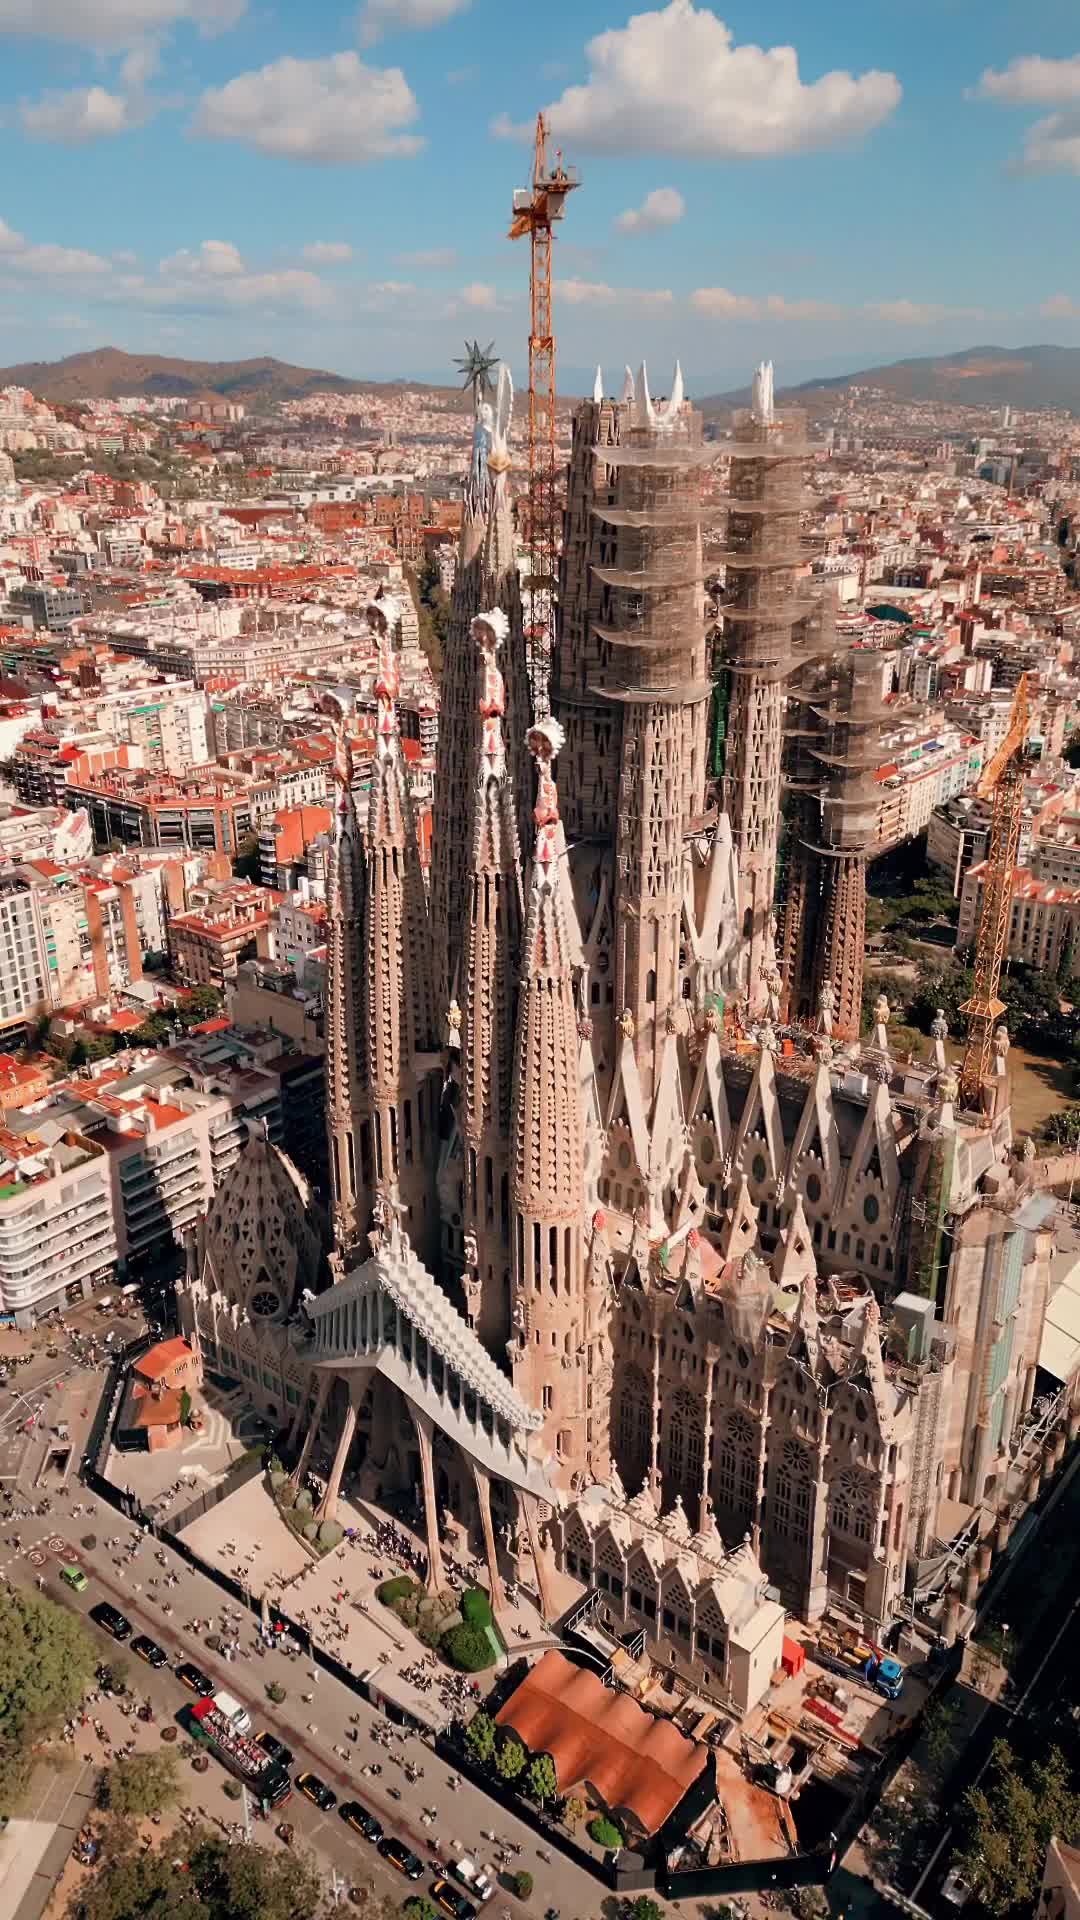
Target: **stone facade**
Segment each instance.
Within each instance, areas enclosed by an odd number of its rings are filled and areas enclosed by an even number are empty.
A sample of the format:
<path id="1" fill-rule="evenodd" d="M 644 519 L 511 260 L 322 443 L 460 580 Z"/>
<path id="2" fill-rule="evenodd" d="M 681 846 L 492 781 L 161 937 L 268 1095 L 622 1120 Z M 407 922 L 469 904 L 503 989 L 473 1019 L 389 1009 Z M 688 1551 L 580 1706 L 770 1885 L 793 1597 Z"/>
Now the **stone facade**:
<path id="1" fill-rule="evenodd" d="M 947 1531 L 1001 1500 L 1011 1437 L 1031 1398 L 1048 1283 L 1049 1232 L 1014 1168 L 1003 1078 L 979 1117 L 959 1114 L 940 1023 L 926 1060 L 897 1057 L 883 1000 L 865 1040 L 843 1010 L 861 1004 L 861 957 L 850 941 L 802 1019 L 781 1024 L 792 990 L 773 964 L 771 903 L 779 826 L 771 688 L 796 634 L 822 648 L 828 639 L 795 589 L 799 441 L 788 433 L 778 461 L 761 421 L 745 438 L 749 482 L 734 487 L 727 607 L 744 613 L 742 653 L 721 668 L 741 681 L 734 709 L 762 703 L 754 769 L 733 753 L 719 791 L 710 784 L 705 748 L 710 698 L 701 540 L 701 475 L 712 456 L 676 373 L 668 400 L 653 403 L 643 369 L 618 403 L 593 399 L 578 411 L 571 464 L 550 715 L 529 726 L 505 441 L 508 399 L 479 409 L 446 663 L 430 904 L 421 882 L 400 770 L 390 657 L 380 671 L 380 750 L 364 823 L 343 768 L 329 876 L 328 1108 L 335 1205 L 329 1291 L 302 1187 L 277 1155 L 253 1146 L 209 1216 L 182 1300 L 183 1321 L 217 1365 L 242 1372 L 266 1407 L 288 1417 L 302 1475 L 321 1425 L 335 1444 L 323 1515 L 352 1471 L 372 1497 L 412 1483 L 424 1496 L 431 1581 L 441 1581 L 438 1512 L 448 1506 L 480 1530 L 496 1603 L 502 1588 L 495 1530 L 550 1612 L 551 1558 L 677 1676 L 739 1706 L 760 1698 L 785 1607 L 811 1619 L 833 1603 L 882 1624 Z M 778 469 L 781 527 L 772 548 L 756 529 Z"/>

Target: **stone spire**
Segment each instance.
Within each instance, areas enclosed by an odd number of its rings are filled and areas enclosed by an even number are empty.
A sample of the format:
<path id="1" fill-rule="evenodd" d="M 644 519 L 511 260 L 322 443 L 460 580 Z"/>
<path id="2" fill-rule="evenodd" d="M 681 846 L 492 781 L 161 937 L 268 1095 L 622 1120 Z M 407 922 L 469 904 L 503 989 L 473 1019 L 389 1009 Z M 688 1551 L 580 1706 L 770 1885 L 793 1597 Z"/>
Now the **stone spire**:
<path id="1" fill-rule="evenodd" d="M 401 1200 L 408 1211 L 407 1230 L 423 1260 L 434 1258 L 436 1229 L 432 1177 L 437 1131 L 437 1098 L 431 1076 L 435 1063 L 435 1021 L 430 969 L 430 934 L 414 816 L 399 735 L 396 706 L 398 679 L 393 643 L 399 612 L 396 602 L 384 597 L 368 608 L 368 618 L 378 637 L 376 745 L 365 844 L 366 884 L 360 924 L 364 1049 L 361 1064 L 361 1092 L 368 1120 L 359 1141 L 359 1181 L 370 1211 L 377 1195 Z"/>
<path id="2" fill-rule="evenodd" d="M 570 949 L 559 863 L 564 856 L 558 797 L 552 764 L 564 741 L 561 726 L 549 718 L 530 730 L 527 744 L 537 763 L 536 833 L 527 908 L 519 1006 L 517 1069 L 513 1095 L 512 1166 L 514 1321 L 517 1339 L 513 1353 L 515 1382 L 533 1404 L 544 1409 L 548 1442 L 563 1481 L 586 1466 L 583 1208 L 583 1130 L 579 1084 L 579 1038 Z"/>
<path id="3" fill-rule="evenodd" d="M 344 718 L 337 730 L 334 776 L 336 792 L 334 830 L 327 876 L 327 996 L 326 1021 L 327 1114 L 334 1242 L 343 1253 L 354 1248 L 367 1223 L 358 1217 L 358 1185 L 357 1142 L 365 1119 L 362 1079 L 366 1051 L 361 936 L 361 926 L 366 890 L 366 863 L 353 790 L 353 762 Z"/>
<path id="4" fill-rule="evenodd" d="M 463 1146 L 464 1232 L 473 1237 L 464 1271 L 467 1315 L 492 1354 L 504 1352 L 510 1329 L 510 1141 L 514 1063 L 514 1026 L 523 916 L 518 829 L 505 743 L 506 686 L 498 659 L 510 625 L 500 608 L 479 614 L 472 622 L 472 637 L 480 656 L 479 713 L 479 762 L 475 780 L 461 985 L 463 1008 L 459 1122 Z"/>
<path id="5" fill-rule="evenodd" d="M 461 831 L 460 802 L 470 787 L 476 762 L 478 714 L 476 649 L 470 623 L 484 608 L 501 608 L 509 622 L 505 653 L 512 776 L 520 808 L 528 803 L 522 770 L 526 757 L 519 748 L 529 719 L 522 613 L 514 540 L 508 442 L 512 412 L 512 388 L 508 368 L 500 366 L 494 405 L 478 386 L 470 467 L 465 486 L 459 550 L 440 685 L 440 719 L 432 827 L 431 914 L 436 1010 L 441 1020 L 457 990 L 463 942 L 469 845 Z"/>

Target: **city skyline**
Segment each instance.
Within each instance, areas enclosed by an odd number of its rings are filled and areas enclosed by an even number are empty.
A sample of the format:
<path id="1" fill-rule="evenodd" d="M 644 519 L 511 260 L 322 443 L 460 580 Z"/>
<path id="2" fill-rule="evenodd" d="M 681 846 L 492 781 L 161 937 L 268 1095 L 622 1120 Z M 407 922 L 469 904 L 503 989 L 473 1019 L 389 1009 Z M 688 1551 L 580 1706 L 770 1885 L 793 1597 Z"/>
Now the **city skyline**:
<path id="1" fill-rule="evenodd" d="M 790 380 L 981 342 L 1080 344 L 1080 291 L 1056 245 L 1080 162 L 1080 56 L 1063 7 L 1036 0 L 1021 27 L 1005 4 L 974 8 L 882 5 L 873 15 L 838 0 L 805 19 L 794 5 L 709 7 L 679 0 L 634 14 L 625 0 L 548 8 L 543 28 L 500 15 L 490 0 L 369 0 L 352 16 L 318 3 L 300 18 L 256 11 L 242 0 L 112 0 L 105 6 L 0 0 L 6 78 L 0 105 L 12 160 L 0 209 L 0 362 L 52 357 L 101 343 L 203 357 L 263 352 L 356 375 L 447 374 L 458 335 L 487 327 L 514 361 L 527 332 L 527 258 L 504 240 L 511 189 L 528 176 L 527 134 L 539 106 L 586 181 L 559 238 L 557 292 L 561 360 L 584 366 L 602 336 L 608 358 L 681 356 L 702 380 L 734 383 L 762 345 Z"/>

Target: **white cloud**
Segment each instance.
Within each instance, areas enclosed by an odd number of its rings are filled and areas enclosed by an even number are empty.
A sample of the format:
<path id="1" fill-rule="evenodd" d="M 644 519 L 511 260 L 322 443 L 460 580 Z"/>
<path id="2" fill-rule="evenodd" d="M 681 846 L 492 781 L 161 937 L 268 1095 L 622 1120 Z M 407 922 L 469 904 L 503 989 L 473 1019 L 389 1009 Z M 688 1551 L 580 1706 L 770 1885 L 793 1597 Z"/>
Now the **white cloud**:
<path id="1" fill-rule="evenodd" d="M 246 0 L 0 0 L 0 32 L 64 41 L 99 48 L 123 48 L 182 23 L 191 23 L 207 34 L 223 31 L 235 25 L 244 13 Z"/>
<path id="2" fill-rule="evenodd" d="M 1030 173 L 1067 172 L 1080 173 L 1080 109 L 1074 112 L 1053 114 L 1037 121 L 1026 133 L 1023 149 L 1016 163 L 1017 171 Z"/>
<path id="3" fill-rule="evenodd" d="M 696 311 L 715 318 L 728 319 L 756 318 L 760 311 L 760 303 L 751 297 L 739 295 L 723 287 L 699 288 L 690 294 L 690 305 Z"/>
<path id="4" fill-rule="evenodd" d="M 80 278 L 112 272 L 110 263 L 100 256 L 85 250 L 65 247 L 51 242 L 31 243 L 0 219 L 0 258 L 11 264 L 14 270 L 46 278 Z"/>
<path id="5" fill-rule="evenodd" d="M 496 311 L 499 305 L 496 288 L 488 283 L 473 282 L 461 289 L 460 296 L 461 303 L 468 308 L 480 311 Z"/>
<path id="6" fill-rule="evenodd" d="M 668 289 L 647 290 L 612 286 L 606 283 L 590 282 L 572 278 L 556 282 L 556 296 L 572 306 L 612 306 L 616 305 L 653 306 L 666 306 L 673 303 L 673 293 Z"/>
<path id="7" fill-rule="evenodd" d="M 984 70 L 976 90 L 977 96 L 1011 105 L 1049 105 L 1080 101 L 1080 54 L 1058 60 L 1035 55 L 1018 56 L 1002 71 Z"/>
<path id="8" fill-rule="evenodd" d="M 18 115 L 23 129 L 32 138 L 52 141 L 66 145 L 80 145 L 121 134 L 141 125 L 148 115 L 145 103 L 137 96 L 110 92 L 97 84 L 86 88 L 47 92 L 37 102 L 21 102 Z"/>
<path id="9" fill-rule="evenodd" d="M 260 69 L 243 73 L 219 88 L 211 88 L 203 94 L 194 123 L 195 130 L 212 137 L 237 140 L 260 151 L 316 164 L 358 164 L 389 156 L 416 154 L 424 143 L 419 136 L 402 131 L 418 118 L 418 104 L 400 68 L 376 68 L 365 65 L 353 51 L 310 60 L 284 57 Z"/>
<path id="10" fill-rule="evenodd" d="M 1058 293 L 1041 304 L 1038 310 L 1040 317 L 1048 319 L 1068 319 L 1080 317 L 1080 303 L 1064 293 Z"/>
<path id="11" fill-rule="evenodd" d="M 395 257 L 400 265 L 415 269 L 450 269 L 457 263 L 457 251 L 452 248 L 434 248 L 402 253 Z"/>
<path id="12" fill-rule="evenodd" d="M 197 273 L 215 277 L 239 275 L 245 271 L 244 263 L 237 247 L 232 243 L 213 240 L 203 241 L 197 253 L 185 248 L 162 260 L 159 265 L 159 272 L 164 275 Z"/>
<path id="13" fill-rule="evenodd" d="M 365 0 L 358 17 L 358 33 L 362 44 L 370 44 L 390 31 L 425 31 L 443 24 L 454 16 L 467 10 L 472 0 Z"/>
<path id="14" fill-rule="evenodd" d="M 1080 54 L 1056 60 L 1032 54 L 1017 57 L 1002 71 L 984 70 L 973 96 L 1008 106 L 1059 106 L 1066 110 L 1047 115 L 1028 128 L 1014 170 L 1028 173 L 1065 172 L 1080 173 Z"/>
<path id="15" fill-rule="evenodd" d="M 353 251 L 350 244 L 343 242 L 332 242 L 321 241 L 309 243 L 302 248 L 304 259 L 315 265 L 330 265 L 343 263 L 351 260 Z"/>
<path id="16" fill-rule="evenodd" d="M 618 216 L 615 222 L 616 229 L 623 232 L 645 232 L 675 225 L 682 219 L 686 210 L 686 203 L 681 193 L 672 188 L 658 188 L 649 192 L 639 208 L 626 210 Z"/>
<path id="17" fill-rule="evenodd" d="M 794 47 L 735 46 L 730 28 L 707 7 L 696 7 L 693 0 L 672 0 L 662 10 L 634 15 L 625 26 L 600 33 L 588 43 L 589 80 L 569 88 L 546 111 L 553 133 L 579 151 L 675 153 L 707 157 L 758 155 L 825 147 L 862 135 L 893 113 L 902 94 L 895 74 L 872 70 L 860 76 L 834 69 L 808 85 L 801 80 Z M 492 128 L 497 134 L 531 135 L 531 128 L 515 126 L 503 115 Z"/>
<path id="18" fill-rule="evenodd" d="M 864 311 L 875 319 L 900 326 L 921 328 L 949 321 L 978 321 L 985 317 L 982 310 L 977 308 L 954 308 L 939 304 L 914 302 L 906 298 L 866 303 Z"/>

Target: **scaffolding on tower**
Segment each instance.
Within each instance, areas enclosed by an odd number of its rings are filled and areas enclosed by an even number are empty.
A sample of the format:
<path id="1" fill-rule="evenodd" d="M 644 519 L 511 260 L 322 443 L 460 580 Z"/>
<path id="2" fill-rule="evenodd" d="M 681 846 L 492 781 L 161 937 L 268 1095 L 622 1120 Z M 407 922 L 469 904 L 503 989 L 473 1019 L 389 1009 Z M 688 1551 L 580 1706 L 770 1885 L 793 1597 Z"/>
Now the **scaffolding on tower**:
<path id="1" fill-rule="evenodd" d="M 1023 810 L 1029 716 L 1027 675 L 1019 676 L 1006 735 L 982 776 L 975 792 L 992 800 L 991 826 L 981 913 L 978 927 L 972 997 L 959 1009 L 968 1019 L 968 1039 L 960 1077 L 960 1095 L 963 1106 L 980 1111 L 991 1072 L 995 1027 L 1005 1008 L 998 991 L 1010 927 L 1015 872 Z"/>
<path id="2" fill-rule="evenodd" d="M 527 521 L 525 533 L 530 565 L 525 584 L 526 647 L 534 713 L 548 713 L 548 686 L 557 575 L 559 503 L 556 452 L 556 345 L 552 312 L 552 224 L 564 217 L 566 195 L 580 185 L 576 170 L 565 168 L 559 150 L 551 167 L 547 158 L 547 129 L 543 114 L 537 116 L 532 185 L 514 192 L 510 238 L 531 237 Z"/>

